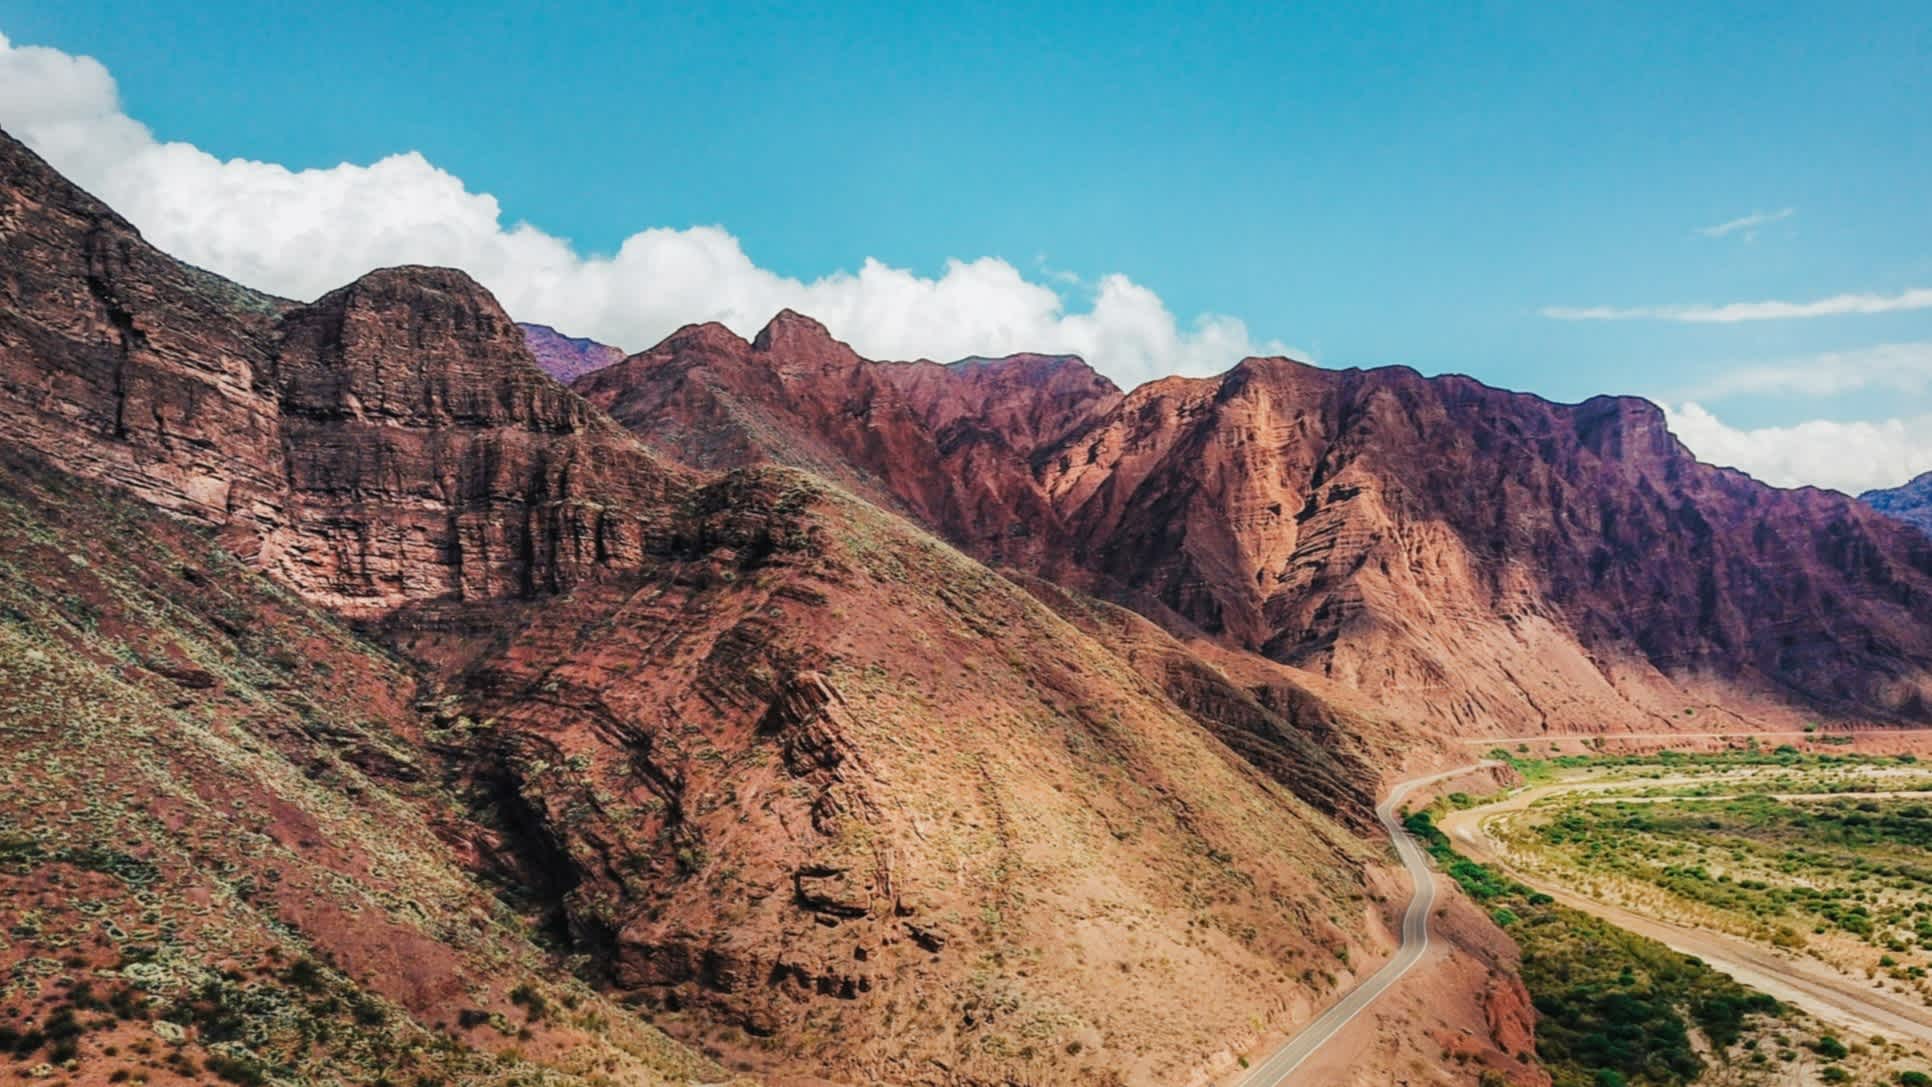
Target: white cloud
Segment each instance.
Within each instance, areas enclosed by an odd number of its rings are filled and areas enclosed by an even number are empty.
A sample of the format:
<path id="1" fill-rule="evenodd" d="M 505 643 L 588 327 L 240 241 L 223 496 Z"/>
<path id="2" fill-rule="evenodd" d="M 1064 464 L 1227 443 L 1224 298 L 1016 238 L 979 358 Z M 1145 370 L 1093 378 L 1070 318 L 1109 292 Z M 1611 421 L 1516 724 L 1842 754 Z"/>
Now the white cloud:
<path id="1" fill-rule="evenodd" d="M 1719 238 L 1738 232 L 1744 232 L 1747 240 L 1755 237 L 1755 230 L 1760 227 L 1787 219 L 1795 214 L 1795 209 L 1788 207 L 1771 213 L 1757 212 L 1735 219 L 1714 225 L 1698 228 L 1696 233 L 1706 237 Z"/>
<path id="2" fill-rule="evenodd" d="M 1932 288 L 1912 288 L 1893 295 L 1865 294 L 1842 294 L 1809 302 L 1769 301 L 1742 302 L 1719 305 L 1702 304 L 1645 306 L 1623 308 L 1599 306 L 1589 307 L 1550 306 L 1539 311 L 1544 317 L 1561 320 L 1661 320 L 1696 323 L 1731 323 L 1747 321 L 1878 314 L 1932 308 Z"/>
<path id="3" fill-rule="evenodd" d="M 638 350 L 687 322 L 717 320 L 748 336 L 785 306 L 815 316 L 868 357 L 950 359 L 1024 350 L 1077 353 L 1125 385 L 1172 373 L 1218 373 L 1248 354 L 1290 353 L 1280 342 L 1256 343 L 1241 320 L 1211 313 L 1181 324 L 1154 292 L 1119 274 L 1102 276 L 1086 312 L 1070 312 L 1059 292 L 995 257 L 951 261 L 933 278 L 868 259 L 859 269 L 804 281 L 761 269 L 722 227 L 652 228 L 633 234 L 610 257 L 582 256 L 566 242 L 524 222 L 506 225 L 498 202 L 412 151 L 361 164 L 295 171 L 273 163 L 217 158 L 187 143 L 161 141 L 122 111 L 112 75 L 96 60 L 43 47 L 15 46 L 0 35 L 0 124 L 139 227 L 150 241 L 172 254 L 257 288 L 309 300 L 376 267 L 412 262 L 462 267 L 493 291 L 514 316 Z"/>
<path id="4" fill-rule="evenodd" d="M 1872 389 L 1911 395 L 1932 391 L 1932 342 L 1908 342 L 1826 353 L 1736 368 L 1696 387 L 1685 395 L 1698 400 L 1713 400 L 1741 394 L 1753 394 L 1825 397 Z"/>
<path id="5" fill-rule="evenodd" d="M 1730 426 L 1696 401 L 1664 406 L 1670 428 L 1699 459 L 1713 464 L 1738 468 L 1762 481 L 1778 486 L 1816 485 L 1854 494 L 1870 489 L 1895 486 L 1932 467 L 1932 415 L 1871 421 L 1810 420 L 1793 425 L 1746 429 Z"/>

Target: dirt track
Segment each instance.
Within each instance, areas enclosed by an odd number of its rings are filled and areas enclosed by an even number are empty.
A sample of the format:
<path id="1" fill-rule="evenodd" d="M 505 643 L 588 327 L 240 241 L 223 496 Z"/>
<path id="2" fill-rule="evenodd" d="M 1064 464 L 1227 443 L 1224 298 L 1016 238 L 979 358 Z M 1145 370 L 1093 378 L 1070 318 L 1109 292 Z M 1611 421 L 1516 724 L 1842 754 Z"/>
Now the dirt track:
<path id="1" fill-rule="evenodd" d="M 1757 731 L 1704 731 L 1632 733 L 1615 732 L 1593 733 L 1549 733 L 1513 736 L 1481 736 L 1464 738 L 1461 742 L 1468 745 L 1495 745 L 1504 743 L 1610 741 L 1668 741 L 1694 739 L 1790 739 L 1821 742 L 1834 737 L 1913 738 L 1932 736 L 1932 729 L 1873 727 L 1864 728 L 1839 728 L 1826 731 L 1808 732 L 1797 730 Z"/>
<path id="2" fill-rule="evenodd" d="M 1567 783 L 1532 788 L 1493 805 L 1451 813 L 1440 825 L 1459 851 L 1481 862 L 1494 865 L 1530 887 L 1547 893 L 1562 903 L 1699 958 L 1742 983 L 1802 1009 L 1857 1036 L 1880 1034 L 1911 1045 L 1932 1045 L 1932 1010 L 1873 990 L 1815 960 L 1791 955 L 1730 935 L 1666 921 L 1598 901 L 1514 866 L 1487 827 L 1491 821 L 1523 810 L 1539 800 L 1562 793 L 1590 789 L 1589 783 Z"/>

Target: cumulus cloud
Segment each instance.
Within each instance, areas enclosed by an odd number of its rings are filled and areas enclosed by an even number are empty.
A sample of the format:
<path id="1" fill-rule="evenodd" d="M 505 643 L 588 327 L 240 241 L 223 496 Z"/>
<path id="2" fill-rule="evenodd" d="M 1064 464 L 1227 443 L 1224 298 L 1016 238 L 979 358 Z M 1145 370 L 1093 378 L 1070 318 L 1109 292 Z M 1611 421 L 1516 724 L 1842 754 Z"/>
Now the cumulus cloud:
<path id="1" fill-rule="evenodd" d="M 97 60 L 44 47 L 16 46 L 0 35 L 0 124 L 135 224 L 151 242 L 177 256 L 257 288 L 306 301 L 377 267 L 410 262 L 463 268 L 495 293 L 512 315 L 636 350 L 649 345 L 682 324 L 713 319 L 749 336 L 782 307 L 809 313 L 871 358 L 948 358 L 1029 350 L 1080 354 L 1124 385 L 1171 373 L 1207 374 L 1225 369 L 1246 355 L 1295 353 L 1278 342 L 1257 342 L 1240 319 L 1208 313 L 1183 323 L 1152 290 L 1120 274 L 1101 276 L 1084 311 L 1070 309 L 1060 292 L 996 257 L 948 261 L 938 276 L 924 276 L 869 259 L 856 271 L 837 271 L 809 281 L 779 275 L 757 265 L 723 227 L 651 228 L 629 236 L 611 256 L 586 256 L 529 223 L 506 221 L 498 202 L 411 150 L 372 162 L 296 171 L 274 163 L 215 157 L 187 143 L 162 141 L 123 112 L 114 78 Z"/>
<path id="2" fill-rule="evenodd" d="M 1758 301 L 1723 304 L 1660 305 L 1621 308 L 1602 306 L 1582 307 L 1552 306 L 1543 308 L 1540 313 L 1547 318 L 1576 321 L 1656 320 L 1696 323 L 1733 323 L 1747 321 L 1878 314 L 1932 308 L 1932 288 L 1912 288 L 1893 294 L 1848 293 L 1806 302 Z"/>
<path id="3" fill-rule="evenodd" d="M 1743 232 L 1747 240 L 1754 237 L 1757 228 L 1787 219 L 1795 214 L 1795 209 L 1788 207 L 1771 213 L 1755 212 L 1745 216 L 1714 225 L 1698 228 L 1696 233 L 1709 238 L 1720 238 L 1736 233 Z"/>
<path id="4" fill-rule="evenodd" d="M 1733 369 L 1695 387 L 1685 395 L 1696 400 L 1714 400 L 1741 394 L 1829 397 L 1871 389 L 1910 395 L 1932 392 L 1932 342 L 1908 342 L 1817 354 Z"/>
<path id="5" fill-rule="evenodd" d="M 1874 421 L 1811 420 L 1791 425 L 1748 429 L 1731 426 L 1696 401 L 1664 406 L 1669 427 L 1700 459 L 1709 463 L 1737 468 L 1768 484 L 1791 487 L 1809 484 L 1856 494 L 1872 489 L 1895 486 L 1932 467 L 1932 414 Z"/>

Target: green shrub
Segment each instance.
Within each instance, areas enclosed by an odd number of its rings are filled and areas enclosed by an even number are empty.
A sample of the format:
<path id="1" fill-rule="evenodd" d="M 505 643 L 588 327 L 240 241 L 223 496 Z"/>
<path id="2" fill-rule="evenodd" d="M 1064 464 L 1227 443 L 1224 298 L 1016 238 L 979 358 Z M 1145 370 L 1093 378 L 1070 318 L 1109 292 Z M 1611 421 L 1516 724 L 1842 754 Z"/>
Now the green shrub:
<path id="1" fill-rule="evenodd" d="M 267 1083 L 267 1073 L 256 1061 L 214 1053 L 205 1060 L 204 1067 L 209 1073 L 224 1081 L 244 1087 L 260 1087 Z"/>

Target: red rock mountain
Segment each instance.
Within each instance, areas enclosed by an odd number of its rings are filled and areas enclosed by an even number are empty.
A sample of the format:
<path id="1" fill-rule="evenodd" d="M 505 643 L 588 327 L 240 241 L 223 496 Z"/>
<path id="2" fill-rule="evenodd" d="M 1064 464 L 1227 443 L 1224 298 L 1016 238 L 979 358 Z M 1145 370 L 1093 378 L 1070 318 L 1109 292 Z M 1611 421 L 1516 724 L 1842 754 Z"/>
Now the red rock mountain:
<path id="1" fill-rule="evenodd" d="M 638 563 L 660 508 L 683 473 L 660 465 L 606 419 L 537 369 L 518 330 L 487 293 L 461 273 L 429 269 L 377 271 L 306 306 L 265 297 L 174 261 L 150 248 L 124 219 L 75 189 L 11 139 L 0 141 L 0 221 L 8 222 L 8 271 L 0 283 L 0 419 L 10 440 L 52 455 L 68 471 L 121 484 L 157 507 L 218 527 L 228 545 L 314 599 L 356 614 L 377 614 L 407 601 L 448 596 L 493 597 L 567 586 L 600 565 Z"/>
<path id="2" fill-rule="evenodd" d="M 972 400 L 949 406 L 932 402 L 933 382 L 919 380 L 919 367 L 880 366 L 863 359 L 814 320 L 785 310 L 749 343 L 717 323 L 683 328 L 654 348 L 580 379 L 571 386 L 666 457 L 704 470 L 777 463 L 805 469 L 890 509 L 902 511 L 992 561 L 1048 564 L 1066 549 L 1059 518 L 1026 460 L 1041 439 L 1061 436 L 1080 413 L 1119 397 L 1112 385 L 1077 361 L 1024 356 L 976 365 Z M 976 422 L 981 408 L 998 413 L 987 423 Z"/>
<path id="3" fill-rule="evenodd" d="M 1660 410 L 1642 400 L 1602 398 L 1567 406 L 1453 377 L 1426 379 L 1405 368 L 1332 372 L 1281 360 L 1249 360 L 1219 378 L 1145 385 L 1047 459 L 1041 477 L 1092 570 L 1152 596 L 1212 633 L 1464 731 L 1653 727 L 1685 713 L 1761 716 L 1791 711 L 1891 721 L 1932 719 L 1932 550 L 1924 539 L 1835 492 L 1777 489 L 1698 462 L 1668 433 Z"/>
<path id="4" fill-rule="evenodd" d="M 1001 576 L 863 496 L 966 531 L 1019 504 L 974 549 L 1049 558 L 1061 538 L 1035 448 L 1118 394 L 1050 373 L 1006 409 L 999 483 L 943 477 L 932 409 L 804 319 L 784 314 L 750 345 L 711 327 L 610 369 L 633 379 L 598 396 L 644 430 L 643 441 L 540 371 L 516 325 L 464 274 L 420 267 L 376 271 L 307 305 L 269 298 L 173 261 L 15 142 L 0 137 L 0 519 L 13 576 L 0 587 L 0 699 L 7 731 L 5 825 L 32 828 L 38 866 L 0 876 L 56 916 L 105 849 L 162 867 L 140 907 L 191 935 L 164 948 L 166 996 L 199 1008 L 184 1040 L 213 1061 L 396 1064 L 454 1083 L 513 1076 L 715 1082 L 724 1072 L 644 1027 L 637 1013 L 738 1069 L 834 1084 L 1176 1083 L 1227 1070 L 1264 1032 L 1288 1028 L 1388 949 L 1399 899 L 1384 844 L 1364 831 L 1374 766 L 1396 766 L 1394 726 L 1282 666 L 1217 659 L 1137 617 L 1056 585 Z M 812 457 L 830 480 L 774 464 L 709 475 L 668 462 L 667 451 L 701 466 Z M 1470 1045 L 1486 1064 L 1535 1079 L 1495 1035 Z M 0 965 L 71 952 L 10 935 Z M 204 932 L 209 901 L 247 924 Z M 1401 741 L 1401 755 L 1420 764 L 1442 749 Z M 88 1049 L 98 1080 L 118 1054 Z M 646 403 L 677 423 L 653 432 Z M 1479 947 L 1466 969 L 1499 970 Z"/>
<path id="5" fill-rule="evenodd" d="M 1387 949 L 1398 896 L 1366 813 L 1380 777 L 1458 757 L 1450 734 L 1711 727 L 1717 722 L 1932 718 L 1932 540 L 1837 494 L 1773 489 L 1694 461 L 1641 400 L 1562 404 L 1401 369 L 1343 372 L 1254 358 L 1215 378 L 1161 380 L 1124 394 L 1077 359 L 1026 355 L 945 365 L 866 361 L 808 317 L 782 312 L 750 342 L 710 324 L 559 386 L 488 292 L 450 269 L 382 269 L 306 305 L 265 296 L 174 261 L 11 139 L 0 137 L 0 523 L 8 531 L 0 681 L 10 734 L 32 736 L 4 769 L 38 796 L 113 795 L 113 818 L 67 842 L 87 810 L 44 821 L 10 792 L 9 826 L 32 824 L 54 866 L 117 851 L 164 859 L 153 894 L 185 923 L 207 902 L 264 902 L 237 939 L 174 947 L 180 977 L 233 988 L 234 1008 L 349 1006 L 392 1026 L 354 1059 L 460 1042 L 440 1076 L 481 1083 L 497 1053 L 565 1076 L 657 1046 L 619 1072 L 643 1082 L 724 1074 L 637 1025 L 630 1008 L 737 1068 L 783 1078 L 927 1084 L 1184 1082 L 1227 1071 L 1262 1032 L 1288 1028 Z M 1516 1023 L 1457 1043 L 1466 1081 L 1491 1071 L 1527 1084 L 1521 1005 L 1470 915 L 1445 962 L 1498 1009 L 1442 1003 L 1442 1024 Z M 52 910 L 68 895 L 44 866 L 0 874 Z M 485 1034 L 510 1005 L 530 1009 L 530 1053 Z M 591 1002 L 582 1016 L 538 1015 L 563 997 Z M 321 976 L 338 1003 L 289 996 Z M 234 801 L 263 814 L 236 838 Z M 0 963 L 53 952 L 12 941 Z M 517 973 L 581 979 L 519 988 Z"/>
<path id="6" fill-rule="evenodd" d="M 577 388 L 668 456 L 705 468 L 765 461 L 802 465 L 910 514 L 977 555 L 1110 595 L 1168 623 L 1339 682 L 1405 717 L 1459 732 L 1509 733 L 1673 727 L 1689 718 L 1784 723 L 1815 717 L 1923 722 L 1932 718 L 1932 553 L 1925 540 L 1833 492 L 1780 490 L 1697 462 L 1667 431 L 1660 411 L 1642 400 L 1604 398 L 1567 406 L 1453 377 L 1427 379 L 1407 369 L 1328 371 L 1280 359 L 1251 359 L 1215 379 L 1162 379 L 1123 395 L 1076 359 L 1027 356 L 944 365 L 865 362 L 815 323 L 788 312 L 749 345 L 718 326 L 684 330 L 647 352 L 578 382 Z"/>
<path id="7" fill-rule="evenodd" d="M 561 382 L 567 383 L 587 373 L 622 360 L 626 355 L 622 349 L 583 337 L 570 337 L 547 325 L 531 323 L 518 323 L 526 344 L 540 368 Z"/>

